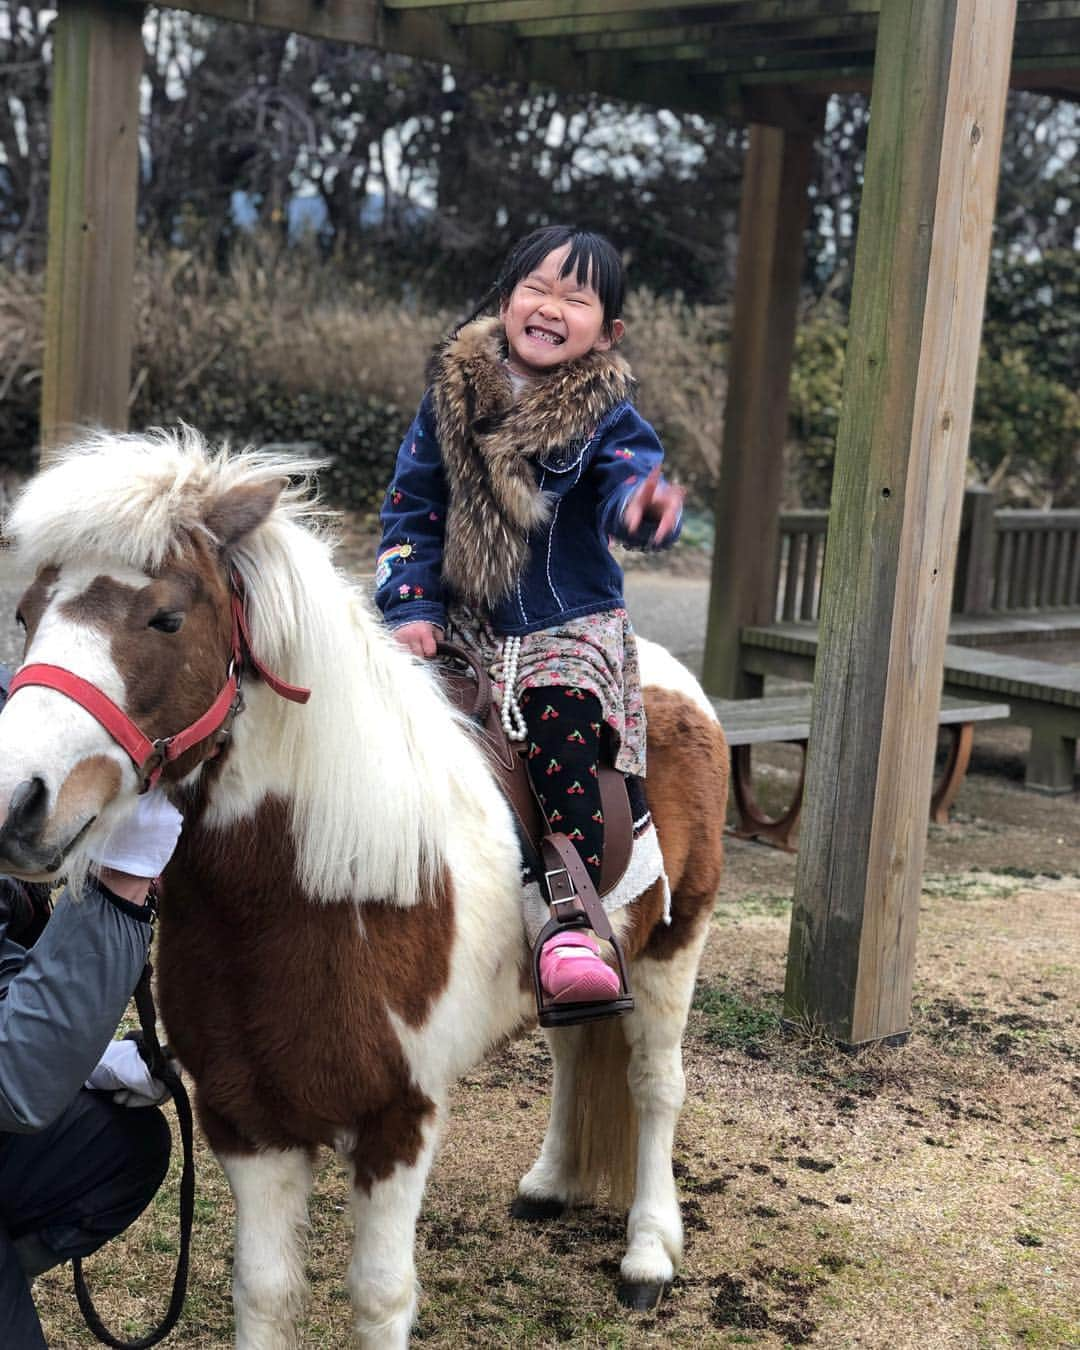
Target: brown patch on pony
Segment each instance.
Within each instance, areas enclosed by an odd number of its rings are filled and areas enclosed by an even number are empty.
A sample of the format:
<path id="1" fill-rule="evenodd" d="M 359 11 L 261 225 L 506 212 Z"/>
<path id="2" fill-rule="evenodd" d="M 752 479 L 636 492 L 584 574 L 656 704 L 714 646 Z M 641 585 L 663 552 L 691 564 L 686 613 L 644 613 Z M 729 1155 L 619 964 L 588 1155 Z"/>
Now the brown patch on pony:
<path id="1" fill-rule="evenodd" d="M 119 792 L 122 780 L 121 768 L 115 760 L 105 755 L 93 755 L 79 761 L 65 779 L 59 790 L 52 818 L 53 822 L 78 820 L 98 814 Z"/>
<path id="2" fill-rule="evenodd" d="M 49 602 L 52 590 L 60 574 L 60 569 L 55 566 L 46 566 L 39 570 L 34 580 L 20 598 L 16 611 L 24 623 L 27 641 L 32 637 Z"/>
<path id="3" fill-rule="evenodd" d="M 352 1133 L 356 1184 L 365 1189 L 390 1175 L 398 1164 L 414 1165 L 434 1106 L 414 1082 L 390 1017 L 392 1011 L 412 1026 L 421 1026 L 448 981 L 454 932 L 452 891 L 446 880 L 433 900 L 406 909 L 386 904 L 317 903 L 299 889 L 286 802 L 268 797 L 251 818 L 221 830 L 201 825 L 207 782 L 216 776 L 217 762 L 204 769 L 197 801 L 185 806 L 186 827 L 165 875 L 158 962 L 162 1014 L 173 1046 L 195 1081 L 201 1124 L 213 1148 L 234 1152 L 261 1148 L 313 1148 Z"/>
<path id="4" fill-rule="evenodd" d="M 190 539 L 188 560 L 165 568 L 143 586 L 134 586 L 103 574 L 95 578 L 80 595 L 66 601 L 60 609 L 65 618 L 100 630 L 110 641 L 110 656 L 124 683 L 124 710 L 150 739 L 174 735 L 204 714 L 227 679 L 231 629 L 227 588 L 207 541 L 198 537 Z M 214 742 L 209 737 L 192 748 L 171 767 L 168 775 L 173 781 L 184 776 L 208 754 Z M 150 624 L 160 613 L 181 613 L 183 626 L 172 634 Z"/>
<path id="5" fill-rule="evenodd" d="M 671 925 L 662 923 L 662 890 L 657 882 L 629 907 L 629 923 L 624 942 L 624 952 L 630 960 L 642 953 L 657 960 L 667 960 L 693 941 L 712 910 L 721 875 L 729 770 L 727 745 L 719 724 L 683 694 L 649 686 L 645 691 L 648 770 L 645 790 L 661 846 L 672 895 Z"/>

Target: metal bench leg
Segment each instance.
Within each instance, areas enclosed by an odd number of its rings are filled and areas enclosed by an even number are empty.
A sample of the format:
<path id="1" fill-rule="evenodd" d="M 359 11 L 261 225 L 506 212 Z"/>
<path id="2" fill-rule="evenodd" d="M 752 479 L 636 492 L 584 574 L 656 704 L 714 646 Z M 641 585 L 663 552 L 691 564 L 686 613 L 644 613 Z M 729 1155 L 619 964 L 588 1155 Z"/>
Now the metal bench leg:
<path id="1" fill-rule="evenodd" d="M 949 724 L 942 729 L 950 733 L 951 741 L 946 762 L 931 797 L 930 816 L 932 822 L 943 825 L 948 823 L 950 809 L 968 768 L 973 740 L 973 723 Z"/>
<path id="2" fill-rule="evenodd" d="M 740 838 L 765 840 L 786 851 L 796 851 L 790 840 L 798 825 L 804 789 L 806 756 L 806 740 L 791 742 L 800 746 L 801 760 L 799 780 L 791 802 L 783 814 L 775 818 L 767 816 L 759 806 L 753 793 L 751 745 L 732 746 L 732 783 L 738 823 L 731 833 Z"/>
<path id="3" fill-rule="evenodd" d="M 1030 789 L 1048 795 L 1062 795 L 1072 792 L 1076 767 L 1077 738 L 1064 736 L 1052 729 L 1032 728 L 1024 785 Z"/>

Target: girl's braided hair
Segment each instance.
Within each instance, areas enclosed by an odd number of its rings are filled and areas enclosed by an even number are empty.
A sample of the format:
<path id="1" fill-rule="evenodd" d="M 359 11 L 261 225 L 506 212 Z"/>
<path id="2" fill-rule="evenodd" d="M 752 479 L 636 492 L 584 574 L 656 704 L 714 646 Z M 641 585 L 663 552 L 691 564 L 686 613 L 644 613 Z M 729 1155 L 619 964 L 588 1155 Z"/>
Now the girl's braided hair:
<path id="1" fill-rule="evenodd" d="M 560 274 L 564 278 L 576 269 L 576 279 L 579 284 L 592 286 L 601 301 L 605 333 L 610 337 L 613 323 L 621 316 L 625 295 L 625 274 L 621 258 L 612 243 L 602 235 L 569 226 L 557 225 L 537 229 L 520 240 L 507 255 L 496 281 L 484 295 L 474 311 L 454 327 L 453 335 L 479 317 L 493 304 L 501 305 L 508 300 L 516 285 L 535 270 L 549 254 L 569 244 L 570 249 Z"/>

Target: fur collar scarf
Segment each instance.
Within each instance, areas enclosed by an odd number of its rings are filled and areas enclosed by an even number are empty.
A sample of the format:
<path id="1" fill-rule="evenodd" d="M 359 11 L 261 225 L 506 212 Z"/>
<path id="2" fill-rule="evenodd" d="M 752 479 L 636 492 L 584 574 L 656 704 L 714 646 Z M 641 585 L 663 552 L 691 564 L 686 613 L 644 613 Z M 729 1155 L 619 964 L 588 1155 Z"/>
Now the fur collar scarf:
<path id="1" fill-rule="evenodd" d="M 531 462 L 576 441 L 586 441 L 607 413 L 634 393 L 629 365 L 612 351 L 594 351 L 528 383 L 515 401 L 510 376 L 503 362 L 506 353 L 505 332 L 499 319 L 481 319 L 468 324 L 442 346 L 435 358 L 433 384 L 436 425 L 449 489 L 442 574 L 452 589 L 468 604 L 487 612 L 508 595 L 528 559 L 527 534 L 549 517 L 550 501 L 537 487 Z"/>

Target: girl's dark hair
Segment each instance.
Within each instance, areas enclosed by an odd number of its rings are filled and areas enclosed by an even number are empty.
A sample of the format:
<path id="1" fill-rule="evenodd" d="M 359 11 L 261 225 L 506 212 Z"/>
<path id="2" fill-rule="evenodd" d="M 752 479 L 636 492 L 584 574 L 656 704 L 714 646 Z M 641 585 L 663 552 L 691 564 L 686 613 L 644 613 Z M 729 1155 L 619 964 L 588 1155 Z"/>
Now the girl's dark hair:
<path id="1" fill-rule="evenodd" d="M 519 241 L 506 257 L 497 279 L 472 315 L 461 323 L 459 329 L 479 316 L 495 301 L 500 305 L 508 300 L 516 285 L 539 267 L 545 257 L 569 244 L 570 249 L 559 276 L 564 278 L 575 271 L 578 284 L 592 286 L 602 303 L 604 332 L 610 337 L 613 324 L 621 316 L 625 295 L 625 274 L 620 256 L 610 241 L 602 235 L 568 226 L 556 225 L 537 229 Z"/>

